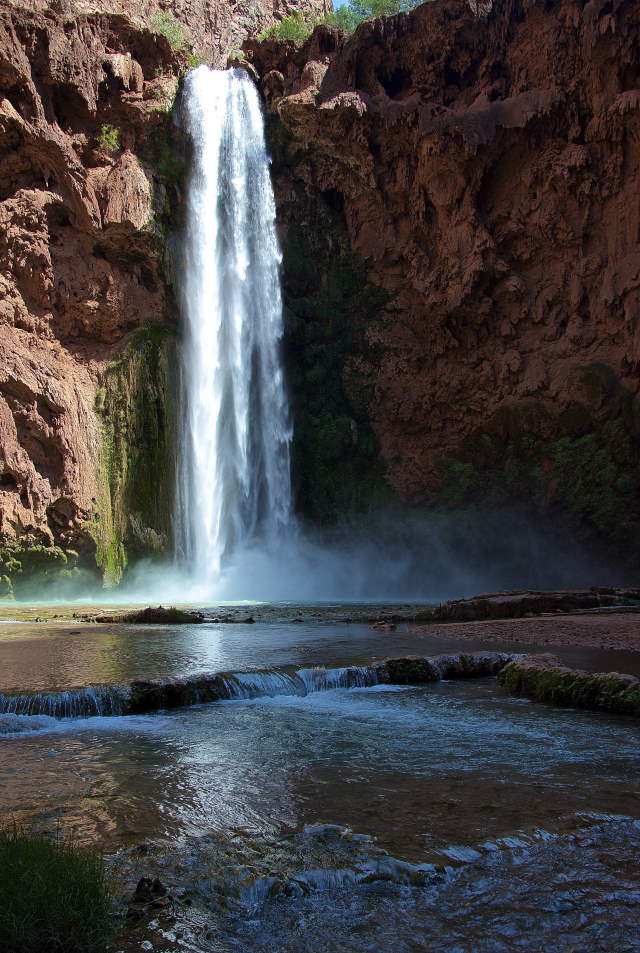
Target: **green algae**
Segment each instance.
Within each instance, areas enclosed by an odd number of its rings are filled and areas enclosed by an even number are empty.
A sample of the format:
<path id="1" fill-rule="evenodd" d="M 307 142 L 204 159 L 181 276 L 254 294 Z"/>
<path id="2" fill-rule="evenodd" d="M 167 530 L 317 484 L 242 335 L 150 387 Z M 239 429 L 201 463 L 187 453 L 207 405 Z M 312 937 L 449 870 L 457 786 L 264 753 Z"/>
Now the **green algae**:
<path id="1" fill-rule="evenodd" d="M 569 670 L 559 665 L 554 668 L 532 664 L 530 660 L 510 662 L 498 675 L 499 684 L 511 695 L 523 696 L 535 701 L 564 706 L 579 707 L 592 710 L 640 716 L 640 682 L 633 677 L 614 673 L 589 673 Z"/>
<path id="2" fill-rule="evenodd" d="M 131 560 L 144 557 L 159 557 L 167 553 L 169 547 L 174 489 L 174 400 L 172 367 L 175 361 L 175 329 L 166 325 L 146 325 L 129 335 L 116 358 L 107 368 L 96 403 L 101 432 L 97 499 L 93 518 L 86 527 L 96 544 L 96 562 L 102 571 L 106 586 L 117 584 Z"/>

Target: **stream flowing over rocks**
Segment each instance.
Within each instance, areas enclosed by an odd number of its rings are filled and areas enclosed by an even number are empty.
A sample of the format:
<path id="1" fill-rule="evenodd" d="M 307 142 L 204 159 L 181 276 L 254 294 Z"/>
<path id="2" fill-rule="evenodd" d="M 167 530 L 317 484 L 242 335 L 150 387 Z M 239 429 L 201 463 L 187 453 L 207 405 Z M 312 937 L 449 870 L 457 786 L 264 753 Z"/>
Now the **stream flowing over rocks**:
<path id="1" fill-rule="evenodd" d="M 390 684 L 404 685 L 436 682 L 443 678 L 474 678 L 497 674 L 513 657 L 503 653 L 488 653 L 426 658 L 412 657 L 393 659 L 370 666 L 354 666 L 328 669 L 323 666 L 289 671 L 277 670 L 199 674 L 178 679 L 162 680 L 137 680 L 125 685 L 105 686 L 92 686 L 58 692 L 0 693 L 0 715 L 19 716 L 47 715 L 53 718 L 80 718 L 90 716 L 130 715 L 224 700 L 280 696 L 304 696 L 311 693 L 338 689 Z M 29 721 L 18 722 L 6 717 L 0 724 L 0 731 L 25 730 Z M 36 731 L 43 726 L 37 720 L 34 724 Z"/>
<path id="2" fill-rule="evenodd" d="M 373 944 L 384 953 L 439 948 L 444 935 L 455 948 L 494 953 L 537 945 L 564 953 L 583 945 L 591 951 L 639 953 L 640 939 L 631 911 L 637 902 L 638 721 L 612 710 L 592 712 L 547 696 L 545 705 L 509 695 L 497 684 L 511 669 L 591 682 L 611 678 L 569 668 L 615 667 L 616 651 L 566 648 L 553 666 L 539 645 L 528 658 L 490 649 L 461 651 L 438 635 L 438 652 L 426 653 L 424 639 L 405 625 L 377 627 L 365 619 L 372 607 L 361 607 L 362 623 L 335 621 L 355 608 L 251 607 L 253 622 L 165 624 L 9 623 L 0 644 L 5 664 L 0 679 L 0 780 L 4 793 L 0 818 L 44 833 L 62 829 L 107 851 L 114 878 L 120 933 L 110 950 L 172 952 L 315 950 L 320 923 L 324 921 L 327 949 L 362 953 Z M 74 689 L 64 681 L 82 672 L 103 684 Z M 65 646 L 67 666 L 50 667 Z"/>

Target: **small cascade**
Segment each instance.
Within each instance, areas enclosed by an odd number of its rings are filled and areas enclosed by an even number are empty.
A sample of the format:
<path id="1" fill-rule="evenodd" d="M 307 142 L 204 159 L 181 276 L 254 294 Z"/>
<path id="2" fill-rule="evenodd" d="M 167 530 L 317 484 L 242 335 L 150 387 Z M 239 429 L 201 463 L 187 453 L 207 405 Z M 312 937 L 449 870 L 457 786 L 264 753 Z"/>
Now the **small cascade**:
<path id="1" fill-rule="evenodd" d="M 316 893 L 381 882 L 407 886 L 425 886 L 443 881 L 446 877 L 431 864 L 415 864 L 389 856 L 379 857 L 374 856 L 348 867 L 341 868 L 325 867 L 299 871 L 290 876 L 261 875 L 256 869 L 248 866 L 229 867 L 211 882 L 213 889 L 225 908 L 231 903 L 252 912 L 257 912 L 267 900 L 279 897 L 301 897 Z"/>
<path id="2" fill-rule="evenodd" d="M 8 694 L 0 694 L 0 714 L 31 715 L 45 715 L 59 719 L 66 718 L 78 718 L 96 716 L 114 716 L 123 715 L 126 691 L 122 686 L 89 686 L 89 687 L 56 692 L 43 692 Z"/>
<path id="3" fill-rule="evenodd" d="M 27 716 L 44 715 L 60 719 L 99 716 L 131 715 L 221 701 L 287 696 L 302 697 L 318 693 L 372 687 L 379 685 L 422 685 L 444 678 L 450 679 L 494 676 L 517 656 L 500 653 L 476 653 L 426 658 L 411 657 L 386 660 L 369 666 L 361 665 L 334 668 L 316 667 L 287 670 L 272 669 L 260 671 L 192 674 L 181 678 L 136 680 L 126 685 L 106 686 L 91 686 L 63 691 L 0 694 L 0 714 Z"/>
<path id="4" fill-rule="evenodd" d="M 305 687 L 297 673 L 290 674 L 286 672 L 274 670 L 265 672 L 233 673 L 223 677 L 228 699 L 247 699 L 263 697 L 302 695 L 306 694 Z"/>
<path id="5" fill-rule="evenodd" d="M 308 669 L 300 669 L 296 674 L 303 682 L 307 693 L 328 691 L 343 688 L 369 687 L 379 684 L 380 678 L 380 668 L 371 666 L 353 666 L 343 668 L 327 669 L 323 667 L 316 667 Z"/>
<path id="6" fill-rule="evenodd" d="M 368 687 L 378 684 L 380 679 L 380 671 L 377 667 L 354 666 L 332 669 L 317 667 L 289 672 L 274 670 L 264 672 L 232 673 L 223 677 L 228 699 L 243 699 L 282 696 L 304 696 L 314 693 L 359 687 Z"/>
<path id="7" fill-rule="evenodd" d="M 338 825 L 327 824 L 308 827 L 287 841 L 285 856 L 266 841 L 264 855 L 256 861 L 235 863 L 223 866 L 210 881 L 214 895 L 223 908 L 236 907 L 256 914 L 269 900 L 279 897 L 299 898 L 318 893 L 380 882 L 422 887 L 443 882 L 448 875 L 431 863 L 416 864 L 389 855 L 370 835 L 354 834 L 352 830 Z M 253 838 L 250 847 L 254 856 L 256 842 Z"/>

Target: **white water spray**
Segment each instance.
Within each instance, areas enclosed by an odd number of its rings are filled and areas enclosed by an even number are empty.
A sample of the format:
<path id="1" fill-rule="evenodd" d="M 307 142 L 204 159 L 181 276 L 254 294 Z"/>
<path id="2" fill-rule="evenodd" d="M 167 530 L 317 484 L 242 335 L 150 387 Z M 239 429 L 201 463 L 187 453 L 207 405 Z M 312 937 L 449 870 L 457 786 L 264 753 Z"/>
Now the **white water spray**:
<path id="1" fill-rule="evenodd" d="M 282 537 L 291 521 L 290 450 L 291 430 L 280 355 L 280 341 L 283 329 L 279 272 L 280 256 L 275 227 L 275 209 L 258 92 L 244 70 L 215 71 L 201 65 L 186 77 L 179 121 L 192 142 L 193 151 L 180 285 L 184 333 L 181 370 L 182 417 L 179 441 L 176 542 L 178 559 L 187 567 L 194 582 L 208 588 L 218 578 L 228 557 L 239 548 L 256 543 L 268 546 Z"/>

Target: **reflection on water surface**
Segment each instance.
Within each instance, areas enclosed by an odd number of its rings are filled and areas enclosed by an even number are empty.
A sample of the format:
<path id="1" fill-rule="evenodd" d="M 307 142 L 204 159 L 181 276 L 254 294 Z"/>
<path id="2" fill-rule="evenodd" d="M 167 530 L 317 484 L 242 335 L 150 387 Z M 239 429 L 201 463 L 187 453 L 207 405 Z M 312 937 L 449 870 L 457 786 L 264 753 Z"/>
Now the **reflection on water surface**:
<path id="1" fill-rule="evenodd" d="M 155 715 L 74 720 L 34 719 L 22 733 L 0 736 L 0 817 L 54 832 L 59 826 L 110 850 L 145 842 L 158 844 L 167 877 L 177 851 L 194 860 L 204 837 L 232 846 L 240 830 L 253 839 L 253 865 L 269 866 L 274 844 L 309 825 L 335 823 L 376 836 L 379 849 L 419 865 L 447 845 L 472 846 L 524 830 L 571 831 L 578 811 L 640 817 L 640 732 L 636 721 L 583 711 L 561 710 L 503 696 L 494 679 L 440 683 L 422 688 L 379 686 L 229 701 Z M 305 895 L 267 899 L 254 911 L 211 912 L 209 899 L 179 921 L 188 950 L 310 953 L 324 921 L 323 950 L 392 952 L 442 949 L 428 937 L 447 936 L 447 950 L 496 953 L 503 950 L 638 953 L 640 945 L 630 911 L 639 898 L 631 857 L 639 833 L 626 822 L 625 834 L 610 824 L 597 833 L 539 845 L 520 858 L 508 851 L 493 859 L 488 847 L 473 870 L 461 870 L 445 882 L 418 887 L 376 883 L 326 888 L 322 899 Z M 194 671 L 284 665 L 348 664 L 411 651 L 411 638 L 406 632 L 375 633 L 360 625 L 290 624 L 179 627 L 151 630 L 54 629 L 1 643 L 3 681 L 24 688 L 128 680 L 138 675 L 183 675 Z M 445 865 L 459 854 L 438 854 Z M 43 684 L 55 659 L 55 677 Z M 140 871 L 152 860 L 141 854 Z"/>

